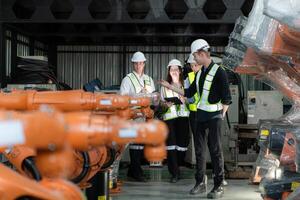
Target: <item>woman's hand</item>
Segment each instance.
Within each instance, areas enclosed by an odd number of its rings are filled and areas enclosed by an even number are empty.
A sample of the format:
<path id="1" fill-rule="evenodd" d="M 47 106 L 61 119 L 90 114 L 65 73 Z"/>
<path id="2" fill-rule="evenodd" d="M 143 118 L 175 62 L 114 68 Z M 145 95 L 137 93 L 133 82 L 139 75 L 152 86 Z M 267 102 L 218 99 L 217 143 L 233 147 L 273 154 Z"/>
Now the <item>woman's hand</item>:
<path id="1" fill-rule="evenodd" d="M 185 104 L 187 100 L 186 99 L 185 97 L 180 95 L 179 98 L 182 103 Z"/>
<path id="2" fill-rule="evenodd" d="M 175 104 L 171 102 L 165 102 L 165 105 L 169 108 Z"/>

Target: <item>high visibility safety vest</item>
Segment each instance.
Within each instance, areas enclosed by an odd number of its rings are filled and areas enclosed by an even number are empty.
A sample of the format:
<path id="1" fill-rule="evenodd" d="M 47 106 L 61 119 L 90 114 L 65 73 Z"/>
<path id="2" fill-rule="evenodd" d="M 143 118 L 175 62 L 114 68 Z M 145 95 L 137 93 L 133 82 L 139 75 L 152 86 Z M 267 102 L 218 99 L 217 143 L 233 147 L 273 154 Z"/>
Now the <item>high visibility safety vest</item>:
<path id="1" fill-rule="evenodd" d="M 188 117 L 189 115 L 189 111 L 186 105 L 185 104 L 182 104 L 178 105 L 173 105 L 169 108 L 168 109 L 163 115 L 163 120 L 167 120 L 174 119 L 180 117 Z M 168 98 L 173 97 L 178 97 L 179 99 L 179 95 L 171 90 L 167 89 L 168 88 L 163 87 L 164 92 L 164 96 Z"/>
<path id="2" fill-rule="evenodd" d="M 203 87 L 202 94 L 201 96 L 199 86 L 199 82 L 201 75 L 201 69 L 198 73 L 196 78 L 197 92 L 200 98 L 198 103 L 197 105 L 197 109 L 203 110 L 209 112 L 214 112 L 219 111 L 223 109 L 222 103 L 220 102 L 219 102 L 215 104 L 210 104 L 208 100 L 212 83 L 216 73 L 219 68 L 219 65 L 215 64 L 213 66 L 208 73 L 205 78 L 204 84 Z"/>
<path id="3" fill-rule="evenodd" d="M 193 103 L 190 103 L 189 106 L 189 110 L 192 111 L 196 112 L 197 110 L 197 105 L 199 101 L 199 96 L 197 92 L 192 98 L 193 98 Z M 192 84 L 195 79 L 195 72 L 191 72 L 189 73 L 188 74 L 188 78 L 190 85 Z"/>
<path id="4" fill-rule="evenodd" d="M 145 87 L 147 91 L 151 91 L 151 93 L 153 89 L 151 85 L 151 78 L 147 75 L 144 74 L 143 76 L 145 76 L 144 80 L 144 85 L 142 85 L 139 80 L 137 76 L 133 73 L 129 73 L 127 76 L 127 78 L 128 76 L 133 85 L 135 89 L 136 94 L 137 93 L 140 93 L 144 87 L 145 84 Z"/>

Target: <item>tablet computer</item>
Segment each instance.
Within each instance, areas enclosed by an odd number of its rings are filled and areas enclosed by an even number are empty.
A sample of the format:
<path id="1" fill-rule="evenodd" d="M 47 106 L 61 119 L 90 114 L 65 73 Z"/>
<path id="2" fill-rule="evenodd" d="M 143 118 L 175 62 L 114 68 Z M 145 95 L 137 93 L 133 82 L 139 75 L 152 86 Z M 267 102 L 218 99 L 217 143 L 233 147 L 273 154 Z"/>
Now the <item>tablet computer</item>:
<path id="1" fill-rule="evenodd" d="M 165 100 L 165 101 L 174 103 L 175 105 L 182 104 L 182 103 L 178 97 L 168 97 L 164 98 Z"/>

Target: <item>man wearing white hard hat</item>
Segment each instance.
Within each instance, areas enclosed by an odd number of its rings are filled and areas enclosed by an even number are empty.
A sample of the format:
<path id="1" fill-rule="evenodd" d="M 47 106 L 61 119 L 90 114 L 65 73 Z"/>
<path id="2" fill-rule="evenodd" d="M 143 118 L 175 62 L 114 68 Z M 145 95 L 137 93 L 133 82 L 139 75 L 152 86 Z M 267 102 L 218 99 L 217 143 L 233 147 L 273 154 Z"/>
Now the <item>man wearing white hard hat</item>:
<path id="1" fill-rule="evenodd" d="M 138 94 L 139 93 L 151 93 L 155 90 L 155 86 L 153 81 L 151 77 L 145 74 L 144 75 L 144 71 L 146 59 L 143 53 L 141 52 L 135 52 L 132 57 L 131 61 L 133 64 L 133 72 L 128 74 L 127 75 L 122 81 L 120 91 L 121 94 L 132 95 Z"/>
<path id="2" fill-rule="evenodd" d="M 197 138 L 194 142 L 198 147 L 196 154 L 196 173 L 195 175 L 196 183 L 194 187 L 190 192 L 190 194 L 195 194 L 205 192 L 207 188 L 205 179 L 206 163 L 206 143 L 207 143 L 211 157 L 214 177 L 214 187 L 206 196 L 213 199 L 220 198 L 224 195 L 224 189 L 222 183 L 224 179 L 224 161 L 221 142 L 221 125 L 229 106 L 231 103 L 231 98 L 228 80 L 225 70 L 213 62 L 210 56 L 210 46 L 204 39 L 196 39 L 191 45 L 191 53 L 198 64 L 203 66 L 196 75 L 196 79 L 188 89 L 180 90 L 163 81 L 161 83 L 162 85 L 171 89 L 189 98 L 194 96 L 197 92 L 200 98 L 197 107 L 197 123 L 196 132 Z M 206 134 L 206 129 L 208 129 L 208 134 Z"/>
<path id="3" fill-rule="evenodd" d="M 169 130 L 168 138 L 166 142 L 167 150 L 167 163 L 169 172 L 171 176 L 170 181 L 171 183 L 175 183 L 179 180 L 180 172 L 179 167 L 184 164 L 185 155 L 189 141 L 189 123 L 188 119 L 189 115 L 188 105 L 184 97 L 169 89 L 165 87 L 161 87 L 161 103 L 164 108 L 163 119 L 167 125 Z M 168 83 L 178 88 L 183 88 L 183 82 L 182 65 L 180 61 L 176 59 L 172 59 L 169 63 L 167 67 L 168 72 L 167 75 L 167 79 Z"/>
<path id="4" fill-rule="evenodd" d="M 121 95 L 135 95 L 144 93 L 149 94 L 155 91 L 155 86 L 153 81 L 151 77 L 145 74 L 144 73 L 145 63 L 146 59 L 143 53 L 138 51 L 133 54 L 131 61 L 133 64 L 133 72 L 126 75 L 123 79 L 121 83 L 120 90 Z M 131 162 L 129 167 L 127 176 L 135 180 L 135 181 L 139 181 L 144 182 L 145 180 L 142 168 L 141 167 L 141 160 L 143 157 L 143 153 L 144 145 L 138 144 L 130 144 L 129 147 L 130 158 Z"/>

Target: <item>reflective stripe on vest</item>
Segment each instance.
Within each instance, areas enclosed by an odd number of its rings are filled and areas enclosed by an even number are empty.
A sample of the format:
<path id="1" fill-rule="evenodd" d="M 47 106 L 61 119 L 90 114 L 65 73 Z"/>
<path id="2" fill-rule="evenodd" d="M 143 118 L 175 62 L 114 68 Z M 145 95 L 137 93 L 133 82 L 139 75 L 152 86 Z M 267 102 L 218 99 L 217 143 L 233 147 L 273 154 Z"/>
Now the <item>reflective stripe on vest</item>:
<path id="1" fill-rule="evenodd" d="M 172 105 L 166 112 L 163 116 L 163 120 L 168 120 L 173 119 L 179 117 L 188 117 L 189 115 L 189 111 L 184 103 L 179 105 Z M 168 88 L 163 87 L 164 92 L 164 96 L 169 98 L 170 97 L 179 97 L 179 95 L 171 90 L 167 89 Z"/>
<path id="2" fill-rule="evenodd" d="M 219 111 L 223 109 L 221 102 L 219 102 L 215 104 L 210 104 L 208 100 L 212 83 L 219 66 L 216 64 L 215 63 L 208 73 L 205 78 L 204 84 L 203 86 L 202 95 L 200 95 L 199 85 L 199 81 L 201 76 L 201 69 L 198 73 L 196 78 L 197 92 L 200 97 L 200 99 L 197 106 L 198 109 L 203 110 L 209 112 L 214 112 Z"/>
<path id="3" fill-rule="evenodd" d="M 186 147 L 181 147 L 177 145 L 169 145 L 171 146 L 166 146 L 166 150 L 170 151 L 171 150 L 183 151 L 187 151 L 189 149 Z"/>
<path id="4" fill-rule="evenodd" d="M 193 99 L 193 103 L 190 103 L 189 106 L 189 110 L 192 111 L 196 112 L 197 110 L 197 106 L 199 99 L 198 93 L 197 93 L 191 98 Z M 188 78 L 190 85 L 192 84 L 195 79 L 195 74 L 194 72 L 190 72 L 189 74 L 188 72 Z"/>
<path id="5" fill-rule="evenodd" d="M 140 93 L 144 87 L 140 82 L 137 76 L 133 73 L 130 73 L 126 76 L 128 76 L 132 83 L 135 89 L 136 94 L 137 93 Z M 149 76 L 144 74 L 143 76 L 145 76 L 144 82 L 145 86 L 145 88 L 149 91 L 153 90 L 152 89 L 151 84 L 151 80 Z"/>

